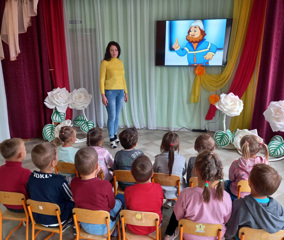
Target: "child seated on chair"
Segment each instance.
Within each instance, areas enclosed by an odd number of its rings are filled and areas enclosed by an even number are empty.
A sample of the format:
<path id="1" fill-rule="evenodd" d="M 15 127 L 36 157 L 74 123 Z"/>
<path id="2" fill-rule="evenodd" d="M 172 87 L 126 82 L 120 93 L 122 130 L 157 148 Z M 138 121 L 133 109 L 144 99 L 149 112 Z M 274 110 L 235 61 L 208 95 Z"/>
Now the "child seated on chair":
<path id="1" fill-rule="evenodd" d="M 112 156 L 107 149 L 102 147 L 103 144 L 104 134 L 102 129 L 98 127 L 89 130 L 87 134 L 87 146 L 89 146 L 93 147 L 96 151 L 98 155 L 98 163 L 100 168 L 103 172 L 104 176 L 104 180 L 112 181 L 113 177 L 113 173 L 112 171 L 114 167 L 114 160 Z"/>
<path id="2" fill-rule="evenodd" d="M 241 227 L 247 227 L 255 229 L 262 229 L 270 233 L 275 233 L 281 230 L 284 230 L 284 208 L 274 199 L 269 196 L 276 192 L 281 182 L 281 177 L 275 169 L 268 165 L 264 164 L 256 164 L 250 173 L 248 181 L 251 189 L 251 194 L 244 197 L 245 198 L 238 199 L 233 202 L 233 206 L 231 218 L 227 224 L 227 230 L 225 236 L 226 239 L 232 239 L 238 235 L 238 232 Z"/>
<path id="3" fill-rule="evenodd" d="M 27 186 L 28 191 L 30 196 L 30 199 L 38 201 L 54 203 L 60 207 L 62 224 L 65 224 L 71 218 L 72 221 L 72 210 L 74 206 L 74 203 L 72 199 L 72 194 L 69 186 L 63 175 L 53 174 L 53 170 L 57 163 L 57 149 L 52 143 L 46 142 L 37 145 L 32 149 L 31 154 L 32 161 L 37 168 L 39 168 L 39 171 L 33 171 L 28 181 Z M 46 227 L 58 227 L 58 221 L 56 216 L 50 216 L 39 214 L 34 213 L 33 215 L 36 222 Z"/>
<path id="4" fill-rule="evenodd" d="M 30 174 L 31 176 L 31 171 L 22 167 L 22 162 L 26 156 L 26 150 L 25 145 L 23 140 L 19 138 L 11 138 L 13 139 L 8 139 L 4 141 L 0 144 L 0 150 L 1 154 L 5 159 L 5 164 L 0 167 L 0 174 L 1 178 L 0 185 L 0 191 L 23 193 L 27 199 L 28 198 L 27 189 L 27 184 Z M 23 205 L 18 206 L 12 205 L 5 205 L 7 209 L 8 209 L 14 212 L 24 212 Z"/>
<path id="5" fill-rule="evenodd" d="M 111 230 L 115 225 L 116 221 L 119 216 L 120 211 L 124 208 L 124 198 L 122 194 L 118 194 L 115 199 L 112 189 L 112 186 L 110 182 L 106 180 L 102 180 L 96 176 L 100 170 L 98 163 L 98 156 L 96 150 L 91 147 L 84 147 L 77 152 L 75 156 L 75 167 L 79 174 L 80 174 L 81 178 L 74 178 L 71 182 L 71 188 L 73 195 L 75 203 L 79 208 L 87 209 L 92 210 L 102 210 L 106 211 L 110 213 L 110 222 L 109 226 Z M 81 222 L 81 225 L 86 232 L 90 234 L 97 235 L 103 235 L 107 233 L 107 226 L 104 224 L 93 224 L 85 223 Z"/>
<path id="6" fill-rule="evenodd" d="M 222 224 L 222 237 L 224 236 L 226 229 L 225 225 L 228 221 L 231 215 L 232 206 L 232 202 L 228 193 L 224 191 L 223 168 L 222 163 L 216 154 L 208 151 L 204 151 L 198 155 L 195 161 L 194 168 L 195 173 L 198 178 L 198 186 L 193 188 L 185 188 L 181 193 L 174 208 L 174 211 L 170 219 L 170 221 L 166 230 L 164 240 L 169 240 L 176 239 L 178 235 L 178 221 L 182 219 L 188 219 L 195 222 L 210 224 Z M 182 237 L 186 240 L 198 240 L 202 239 L 211 240 L 216 239 L 216 237 L 208 237 L 204 238 L 199 236 L 190 235 L 184 233 Z"/>
<path id="7" fill-rule="evenodd" d="M 119 139 L 121 144 L 124 149 L 119 151 L 115 154 L 114 163 L 114 170 L 131 170 L 132 163 L 136 160 L 135 159 L 141 155 L 145 154 L 140 150 L 135 149 L 138 139 L 138 133 L 136 129 L 137 128 L 131 127 L 133 128 L 128 128 L 122 131 L 119 135 Z M 124 191 L 126 187 L 130 186 L 135 184 L 136 183 L 131 183 L 123 182 L 119 181 L 118 184 L 123 191 Z"/>
<path id="8" fill-rule="evenodd" d="M 137 158 L 133 163 L 131 168 L 131 172 L 136 181 L 135 185 L 127 187 L 124 193 L 125 199 L 126 209 L 138 211 L 153 212 L 159 214 L 160 218 L 160 224 L 162 217 L 162 210 L 161 210 L 163 203 L 163 190 L 159 183 L 151 183 L 151 179 L 153 175 L 152 164 L 150 160 L 147 156 L 143 155 Z M 154 227 L 150 227 L 127 225 L 127 226 L 129 230 L 136 234 L 142 235 L 146 235 L 152 233 L 157 229 Z"/>
<path id="9" fill-rule="evenodd" d="M 215 150 L 215 142 L 213 138 L 208 134 L 200 134 L 196 139 L 194 145 L 194 149 L 199 153 L 200 153 L 205 150 L 212 152 Z M 187 183 L 189 187 L 189 182 L 190 178 L 194 176 L 193 167 L 194 169 L 194 164 L 196 157 L 190 157 L 188 162 L 187 173 Z"/>

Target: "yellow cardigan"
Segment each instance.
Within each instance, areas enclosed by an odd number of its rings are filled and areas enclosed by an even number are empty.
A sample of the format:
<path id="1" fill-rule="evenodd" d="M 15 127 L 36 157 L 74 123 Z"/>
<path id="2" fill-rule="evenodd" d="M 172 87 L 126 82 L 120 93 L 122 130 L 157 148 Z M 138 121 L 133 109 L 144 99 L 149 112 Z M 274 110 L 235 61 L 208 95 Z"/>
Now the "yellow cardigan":
<path id="1" fill-rule="evenodd" d="M 119 59 L 115 58 L 111 58 L 111 60 L 109 61 L 104 60 L 101 62 L 100 71 L 100 86 L 101 94 L 105 94 L 105 90 L 117 90 L 124 89 L 124 92 L 127 93 L 127 88 L 125 79 L 124 75 L 124 71 L 123 62 Z"/>

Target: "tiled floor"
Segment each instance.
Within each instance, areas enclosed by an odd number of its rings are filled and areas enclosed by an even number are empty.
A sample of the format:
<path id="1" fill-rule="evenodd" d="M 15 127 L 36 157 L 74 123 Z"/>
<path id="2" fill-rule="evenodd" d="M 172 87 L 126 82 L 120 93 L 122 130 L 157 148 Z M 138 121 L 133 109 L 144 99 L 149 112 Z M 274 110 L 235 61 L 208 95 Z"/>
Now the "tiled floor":
<path id="1" fill-rule="evenodd" d="M 139 138 L 138 143 L 136 148 L 141 150 L 154 162 L 154 156 L 159 153 L 162 136 L 166 133 L 166 131 L 158 130 L 138 130 L 139 134 Z M 193 147 L 195 139 L 200 133 L 193 132 L 189 131 L 180 131 L 178 132 L 180 139 L 180 154 L 184 155 L 187 160 L 192 156 L 197 155 Z M 225 179 L 229 178 L 228 177 L 228 172 L 230 165 L 232 161 L 239 158 L 240 156 L 235 149 L 216 149 L 216 153 L 219 155 L 223 162 L 224 168 Z M 30 153 L 32 148 L 37 144 L 43 141 L 42 139 L 33 139 L 25 142 L 27 151 L 27 157 L 23 163 L 23 167 L 33 170 L 36 169 L 32 162 Z M 163 236 L 170 217 L 173 209 L 163 210 L 162 236 Z M 277 192 L 272 196 L 275 198 L 284 206 L 284 184 L 283 180 Z M 14 233 L 10 238 L 12 240 L 25 240 L 25 229 L 26 228 L 22 227 Z M 7 235 L 7 232 L 11 230 L 16 224 L 11 221 L 3 221 L 3 231 L 2 236 L 4 240 Z M 271 162 L 271 165 L 276 168 L 281 176 L 284 176 L 284 161 Z M 63 239 L 65 240 L 74 239 L 73 234 L 73 230 L 70 228 L 64 232 Z M 109 150 L 114 157 L 116 151 L 121 149 L 121 146 L 115 150 L 109 148 L 108 142 L 108 138 L 106 137 L 104 147 L 109 149 Z M 46 233 L 40 233 L 37 239 L 44 239 L 48 234 Z M 79 138 L 84 138 L 86 134 L 82 133 L 78 133 L 77 136 Z M 81 147 L 85 146 L 85 143 L 79 143 L 74 145 L 77 147 Z M 0 154 L 0 165 L 4 165 L 4 160 Z M 54 240 L 60 237 L 56 234 L 50 239 Z M 107 131 L 108 130 L 104 129 L 105 135 L 107 137 Z M 0 209 L 5 209 L 2 205 Z"/>

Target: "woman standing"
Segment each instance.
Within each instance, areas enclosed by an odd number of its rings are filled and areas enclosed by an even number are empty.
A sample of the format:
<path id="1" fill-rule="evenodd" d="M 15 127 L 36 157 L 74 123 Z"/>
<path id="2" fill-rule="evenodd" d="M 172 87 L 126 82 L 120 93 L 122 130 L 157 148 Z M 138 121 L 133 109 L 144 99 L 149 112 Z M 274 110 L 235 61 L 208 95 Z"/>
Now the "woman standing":
<path id="1" fill-rule="evenodd" d="M 108 43 L 105 54 L 104 60 L 102 60 L 100 68 L 100 87 L 102 98 L 102 102 L 106 107 L 108 115 L 108 119 L 107 124 L 109 135 L 110 140 L 110 144 L 112 148 L 117 148 L 117 143 L 119 143 L 119 139 L 117 137 L 118 125 L 120 112 L 122 108 L 123 101 L 128 102 L 127 88 L 124 75 L 124 71 L 123 62 L 119 59 L 120 53 L 120 45 L 116 42 L 112 41 Z"/>

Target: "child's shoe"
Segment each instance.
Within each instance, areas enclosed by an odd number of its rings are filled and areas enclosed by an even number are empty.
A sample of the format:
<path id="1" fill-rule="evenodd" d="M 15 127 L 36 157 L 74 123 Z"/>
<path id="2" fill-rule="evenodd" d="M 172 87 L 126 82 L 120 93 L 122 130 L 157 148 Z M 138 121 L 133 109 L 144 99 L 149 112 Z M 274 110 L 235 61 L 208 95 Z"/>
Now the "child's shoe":
<path id="1" fill-rule="evenodd" d="M 110 147 L 114 149 L 117 148 L 117 145 L 115 141 L 115 138 L 111 138 L 110 141 Z"/>
<path id="2" fill-rule="evenodd" d="M 179 228 L 177 227 L 173 235 L 169 236 L 171 235 L 165 235 L 164 240 L 171 240 L 178 239 L 179 233 Z"/>
<path id="3" fill-rule="evenodd" d="M 120 142 L 119 138 L 118 140 L 116 133 L 114 136 L 115 142 L 117 144 L 121 143 Z"/>

